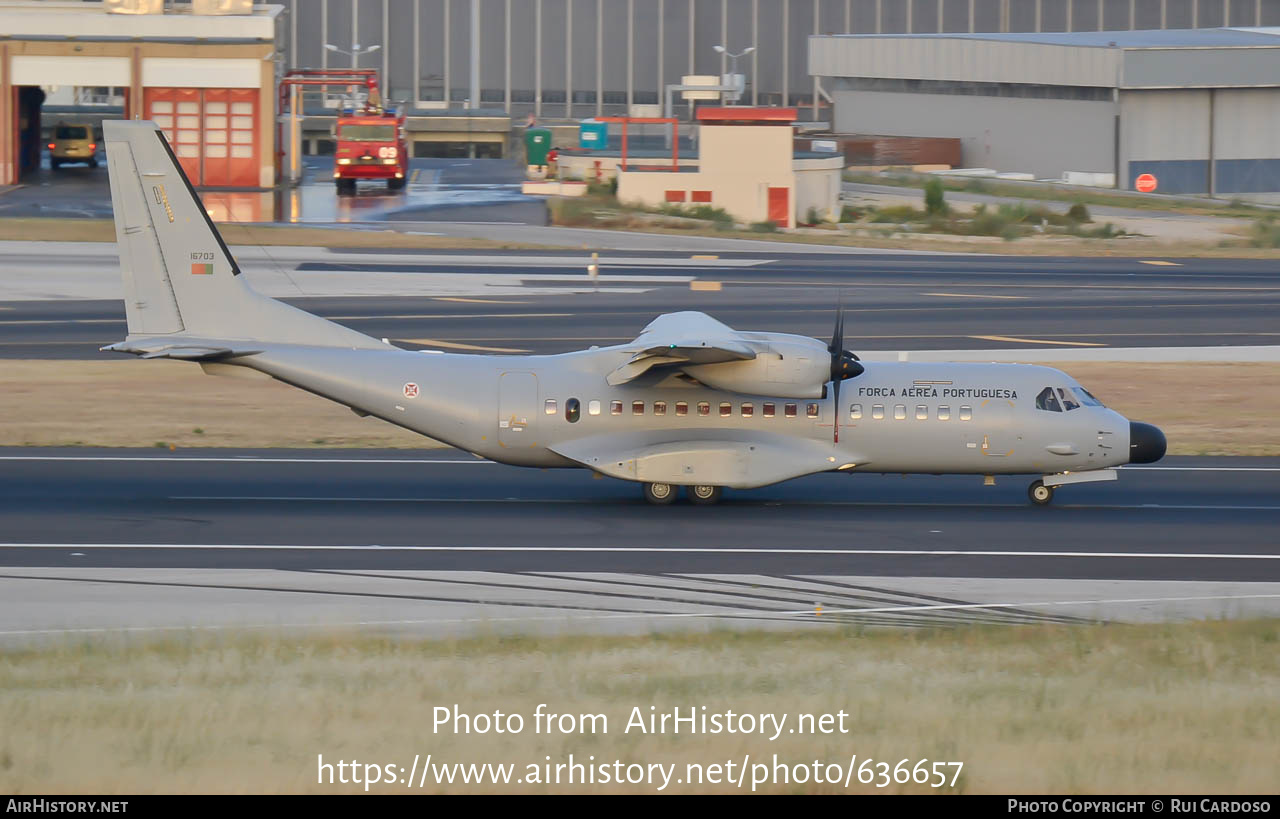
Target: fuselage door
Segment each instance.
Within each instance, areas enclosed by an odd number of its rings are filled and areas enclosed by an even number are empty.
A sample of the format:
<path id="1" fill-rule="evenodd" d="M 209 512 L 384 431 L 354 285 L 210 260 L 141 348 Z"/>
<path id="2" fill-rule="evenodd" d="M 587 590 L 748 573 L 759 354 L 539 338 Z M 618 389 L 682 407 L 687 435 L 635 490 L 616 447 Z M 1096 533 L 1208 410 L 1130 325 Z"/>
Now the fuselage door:
<path id="1" fill-rule="evenodd" d="M 1013 454 L 1018 440 L 1013 418 L 1012 403 L 1004 399 L 986 399 L 981 401 L 975 412 L 974 419 L 978 422 L 977 427 L 982 436 L 980 446 L 982 456 L 1005 457 Z"/>
<path id="2" fill-rule="evenodd" d="M 525 372 L 507 372 L 500 376 L 498 411 L 498 440 L 503 447 L 528 447 L 536 443 L 535 422 L 537 418 L 538 384 L 536 374 Z"/>

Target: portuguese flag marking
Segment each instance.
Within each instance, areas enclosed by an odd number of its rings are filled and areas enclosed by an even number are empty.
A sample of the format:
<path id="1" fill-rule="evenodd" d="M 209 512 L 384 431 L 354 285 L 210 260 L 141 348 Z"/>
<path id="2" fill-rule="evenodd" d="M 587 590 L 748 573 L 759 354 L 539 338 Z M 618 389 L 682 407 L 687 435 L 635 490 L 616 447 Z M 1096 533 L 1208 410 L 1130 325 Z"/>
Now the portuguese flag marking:
<path id="1" fill-rule="evenodd" d="M 205 263 L 193 263 L 191 266 L 191 275 L 213 275 L 213 265 Z"/>

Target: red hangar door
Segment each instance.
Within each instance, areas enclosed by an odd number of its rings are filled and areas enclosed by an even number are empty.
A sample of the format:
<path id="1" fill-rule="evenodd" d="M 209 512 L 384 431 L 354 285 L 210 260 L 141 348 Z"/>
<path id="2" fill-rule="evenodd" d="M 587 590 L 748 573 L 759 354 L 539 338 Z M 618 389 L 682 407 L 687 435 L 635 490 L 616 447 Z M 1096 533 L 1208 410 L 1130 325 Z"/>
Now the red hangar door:
<path id="1" fill-rule="evenodd" d="M 784 228 L 790 227 L 790 213 L 789 188 L 783 187 L 768 187 L 768 220 Z"/>
<path id="2" fill-rule="evenodd" d="M 194 88 L 146 88 L 144 92 L 145 117 L 154 121 L 168 140 L 193 185 L 205 187 L 236 187 L 257 188 L 259 184 L 257 89 Z"/>

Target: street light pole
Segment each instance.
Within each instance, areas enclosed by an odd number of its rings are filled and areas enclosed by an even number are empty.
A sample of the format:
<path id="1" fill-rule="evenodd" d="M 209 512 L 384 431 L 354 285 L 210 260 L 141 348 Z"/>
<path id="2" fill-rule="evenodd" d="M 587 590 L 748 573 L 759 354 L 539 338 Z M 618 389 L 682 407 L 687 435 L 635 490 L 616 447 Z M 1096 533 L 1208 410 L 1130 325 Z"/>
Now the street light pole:
<path id="1" fill-rule="evenodd" d="M 756 50 L 755 46 L 751 46 L 740 52 L 736 53 L 729 52 L 723 45 L 717 45 L 713 47 L 716 52 L 729 57 L 731 62 L 730 65 L 731 76 L 735 78 L 734 82 L 736 83 L 736 77 L 740 76 L 737 69 L 737 61 L 739 57 L 747 56 Z M 740 99 L 742 94 L 745 90 L 745 79 L 744 77 L 743 87 L 737 91 L 737 97 L 734 101 L 736 104 Z"/>
<path id="2" fill-rule="evenodd" d="M 357 68 L 360 57 L 380 50 L 382 45 L 373 45 L 362 49 L 359 43 L 353 43 L 352 50 L 350 51 L 340 48 L 332 44 L 325 43 L 323 47 L 327 50 L 346 55 L 352 57 L 352 69 Z M 379 87 L 379 94 L 383 96 L 378 101 L 379 106 L 384 104 L 385 93 Z"/>

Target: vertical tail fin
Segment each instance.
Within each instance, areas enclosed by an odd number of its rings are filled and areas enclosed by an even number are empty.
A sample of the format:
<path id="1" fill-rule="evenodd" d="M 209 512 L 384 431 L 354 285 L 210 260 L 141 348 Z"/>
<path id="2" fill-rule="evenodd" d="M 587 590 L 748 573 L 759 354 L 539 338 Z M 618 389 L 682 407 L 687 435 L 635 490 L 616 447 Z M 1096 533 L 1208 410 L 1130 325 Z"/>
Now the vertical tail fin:
<path id="1" fill-rule="evenodd" d="M 103 122 L 119 255 L 125 292 L 126 315 L 130 337 L 176 335 L 212 339 L 234 339 L 330 346 L 384 348 L 377 340 L 256 293 L 247 283 L 161 132 L 149 121 L 107 121 Z"/>

